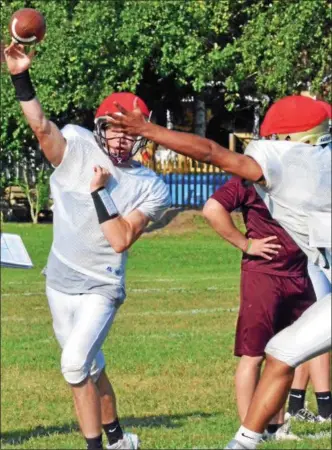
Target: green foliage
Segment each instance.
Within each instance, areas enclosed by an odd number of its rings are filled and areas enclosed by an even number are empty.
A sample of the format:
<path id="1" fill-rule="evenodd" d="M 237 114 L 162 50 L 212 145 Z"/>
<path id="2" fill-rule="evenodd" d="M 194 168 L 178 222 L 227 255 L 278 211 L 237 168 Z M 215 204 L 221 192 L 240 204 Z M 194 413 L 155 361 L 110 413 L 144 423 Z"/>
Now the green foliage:
<path id="1" fill-rule="evenodd" d="M 26 6 L 38 8 L 45 15 L 47 26 L 46 38 L 36 46 L 37 54 L 31 72 L 38 95 L 45 112 L 61 126 L 67 122 L 86 123 L 104 97 L 116 90 L 136 90 L 147 79 L 146 72 L 153 76 L 146 86 L 151 93 L 158 80 L 172 80 L 168 92 L 174 90 L 176 96 L 203 94 L 213 85 L 231 110 L 244 95 L 269 96 L 272 100 L 310 85 L 314 93 L 322 90 L 321 81 L 331 70 L 331 47 L 329 19 L 331 11 L 329 0 L 300 0 L 284 1 L 252 0 L 190 0 L 186 1 L 168 0 L 105 0 L 101 1 L 81 0 L 3 0 L 1 11 L 1 37 L 9 43 L 8 23 L 11 15 L 16 9 Z M 9 78 L 3 69 L 1 91 L 1 145 L 4 159 L 10 152 L 12 159 L 20 161 L 23 147 L 38 147 L 21 113 Z M 159 102 L 162 95 L 158 94 L 153 101 Z"/>
<path id="2" fill-rule="evenodd" d="M 49 198 L 50 192 L 49 182 L 49 178 L 51 174 L 51 170 L 47 167 L 43 166 L 37 173 L 34 183 L 29 178 L 27 169 L 24 170 L 22 179 L 17 180 L 17 184 L 19 184 L 23 190 L 27 198 L 30 208 L 30 212 L 33 224 L 37 224 L 39 214 L 42 209 L 48 209 Z"/>
<path id="3" fill-rule="evenodd" d="M 230 98 L 239 93 L 251 92 L 259 96 L 266 94 L 274 99 L 310 88 L 315 93 L 322 92 L 323 88 L 321 84 L 324 77 L 330 73 L 331 67 L 331 50 L 330 27 L 331 5 L 328 0 L 314 0 L 306 1 L 300 0 L 267 2 L 263 0 L 259 0 L 248 9 L 248 20 L 243 26 L 243 31 L 240 37 L 232 46 L 236 61 L 235 71 L 227 77 L 225 84 Z"/>
<path id="4" fill-rule="evenodd" d="M 45 15 L 47 26 L 47 33 L 45 39 L 36 46 L 37 53 L 31 71 L 32 78 L 40 101 L 46 114 L 50 117 L 55 119 L 59 125 L 69 122 L 80 122 L 82 116 L 86 110 L 94 109 L 103 95 L 109 94 L 112 89 L 112 81 L 115 75 L 112 56 L 115 52 L 114 35 L 116 31 L 117 9 L 121 2 L 95 2 L 71 0 L 50 0 L 46 2 L 42 0 L 31 0 L 28 6 L 39 9 Z M 36 143 L 26 124 L 14 95 L 14 91 L 9 77 L 4 75 L 2 79 L 1 101 L 2 105 L 2 132 L 1 137 L 2 147 L 14 157 L 19 158 L 22 146 L 31 145 L 36 148 Z M 10 16 L 16 9 L 27 6 L 25 1 L 10 1 L 6 0 L 1 12 L 2 33 L 9 42 L 7 26 Z"/>
<path id="5" fill-rule="evenodd" d="M 122 68 L 129 70 L 126 88 L 139 83 L 144 65 L 149 63 L 157 75 L 163 77 L 173 77 L 180 86 L 186 86 L 190 84 L 192 91 L 201 92 L 209 81 L 213 81 L 213 71 L 214 63 L 219 47 L 218 43 L 227 33 L 231 16 L 229 2 L 211 1 L 202 0 L 196 1 L 179 2 L 174 0 L 165 2 L 155 0 L 139 2 L 126 1 L 122 16 L 123 22 L 119 36 L 122 43 L 125 55 L 122 59 Z M 135 14 L 132 13 L 135 7 Z"/>

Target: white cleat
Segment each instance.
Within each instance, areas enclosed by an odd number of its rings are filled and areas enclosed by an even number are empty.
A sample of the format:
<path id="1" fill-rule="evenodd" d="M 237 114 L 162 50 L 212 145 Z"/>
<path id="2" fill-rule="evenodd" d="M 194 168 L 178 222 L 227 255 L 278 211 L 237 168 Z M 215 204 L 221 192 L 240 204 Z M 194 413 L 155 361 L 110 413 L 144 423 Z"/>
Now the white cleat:
<path id="1" fill-rule="evenodd" d="M 106 445 L 106 449 L 113 450 L 135 450 L 139 449 L 139 446 L 140 442 L 138 437 L 136 434 L 128 433 L 124 433 L 122 439 L 111 445 L 109 444 Z"/>
<path id="2" fill-rule="evenodd" d="M 285 413 L 285 422 L 291 420 L 289 419 L 301 422 L 305 422 L 312 423 L 317 422 L 317 418 L 316 415 L 306 408 L 303 408 L 299 410 L 296 414 L 292 415 L 288 412 Z"/>
<path id="3" fill-rule="evenodd" d="M 316 416 L 316 422 L 321 423 L 331 422 L 332 420 L 332 415 L 329 416 L 325 418 L 320 415 Z"/>
<path id="4" fill-rule="evenodd" d="M 293 441 L 299 441 L 302 439 L 301 438 L 290 431 L 290 421 L 288 420 L 274 433 L 270 433 L 266 431 L 265 430 L 263 439 L 269 441 L 273 440 L 280 441 L 292 440 Z"/>

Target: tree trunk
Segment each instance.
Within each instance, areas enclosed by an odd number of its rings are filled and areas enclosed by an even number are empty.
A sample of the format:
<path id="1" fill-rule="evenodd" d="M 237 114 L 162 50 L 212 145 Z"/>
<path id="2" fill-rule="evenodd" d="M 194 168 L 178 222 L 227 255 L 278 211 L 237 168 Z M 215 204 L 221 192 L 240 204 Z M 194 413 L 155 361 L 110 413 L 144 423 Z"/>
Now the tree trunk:
<path id="1" fill-rule="evenodd" d="M 172 130 L 174 127 L 174 123 L 173 114 L 168 108 L 166 111 L 166 128 Z"/>
<path id="2" fill-rule="evenodd" d="M 206 131 L 206 107 L 205 102 L 203 98 L 203 94 L 201 94 L 196 96 L 195 101 L 195 106 L 194 127 L 194 132 L 200 136 L 205 137 Z"/>
<path id="3" fill-rule="evenodd" d="M 254 107 L 254 119 L 253 134 L 253 138 L 257 140 L 258 138 L 259 140 L 259 136 L 260 118 L 260 104 L 256 104 Z"/>
<path id="4" fill-rule="evenodd" d="M 30 209 L 30 213 L 33 225 L 38 223 L 38 216 L 40 207 L 39 204 L 39 197 L 38 186 L 36 189 L 36 199 L 34 199 L 34 195 L 31 191 L 30 189 L 28 177 L 26 172 L 24 169 L 23 174 L 24 182 L 23 186 L 22 186 L 25 191 L 29 205 Z"/>
<path id="5" fill-rule="evenodd" d="M 174 116 L 172 111 L 168 109 L 166 111 L 166 128 L 170 130 L 174 129 Z M 166 149 L 164 151 L 167 156 L 166 155 L 165 161 L 169 161 L 170 160 L 172 161 L 176 159 L 177 158 L 177 154 L 173 151 L 174 150 Z"/>

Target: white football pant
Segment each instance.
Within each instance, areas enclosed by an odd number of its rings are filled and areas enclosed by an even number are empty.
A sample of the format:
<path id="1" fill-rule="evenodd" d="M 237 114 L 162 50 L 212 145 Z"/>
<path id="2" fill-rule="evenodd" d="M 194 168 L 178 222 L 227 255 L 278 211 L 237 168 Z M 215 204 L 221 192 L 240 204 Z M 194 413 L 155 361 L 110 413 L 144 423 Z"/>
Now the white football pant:
<path id="1" fill-rule="evenodd" d="M 61 365 L 61 370 L 66 381 L 71 384 L 77 384 L 81 382 L 90 375 L 94 381 L 97 381 L 102 370 L 105 366 L 105 360 L 101 348 L 113 322 L 118 309 L 112 300 L 97 294 L 90 294 L 70 295 L 55 290 L 47 286 L 46 291 L 47 297 L 53 320 L 53 327 L 57 340 L 62 348 Z"/>
<path id="2" fill-rule="evenodd" d="M 309 268 L 309 273 L 312 280 L 318 301 L 306 310 L 294 323 L 277 334 L 269 341 L 265 349 L 266 353 L 283 362 L 292 367 L 296 367 L 304 362 L 328 351 L 331 350 L 331 270 L 320 269 L 317 266 Z"/>

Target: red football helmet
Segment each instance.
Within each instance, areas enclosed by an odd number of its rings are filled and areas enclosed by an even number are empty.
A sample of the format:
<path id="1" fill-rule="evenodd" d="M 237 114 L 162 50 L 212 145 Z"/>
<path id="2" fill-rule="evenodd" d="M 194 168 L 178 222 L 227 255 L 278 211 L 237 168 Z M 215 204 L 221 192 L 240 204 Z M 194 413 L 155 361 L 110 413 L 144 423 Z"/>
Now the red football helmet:
<path id="1" fill-rule="evenodd" d="M 136 98 L 137 100 L 137 105 L 148 121 L 151 115 L 149 109 L 142 99 L 129 92 L 122 92 L 120 93 L 114 93 L 104 99 L 100 105 L 95 115 L 95 121 L 94 136 L 99 146 L 110 158 L 115 165 L 124 163 L 134 156 L 137 152 L 146 146 L 147 140 L 141 136 L 134 137 L 121 135 L 110 138 L 106 138 L 106 130 L 112 128 L 112 124 L 107 120 L 110 113 L 121 114 L 114 104 L 115 101 L 129 111 L 133 111 Z M 118 148 L 112 148 L 112 142 L 116 139 L 118 142 Z M 130 150 L 126 151 L 121 150 L 121 147 L 130 147 Z"/>
<path id="2" fill-rule="evenodd" d="M 331 142 L 331 136 L 329 132 L 329 120 L 331 116 L 331 107 L 324 102 L 315 100 L 305 96 L 294 95 L 282 98 L 272 105 L 266 114 L 260 129 L 261 136 L 266 137 L 274 134 L 278 139 L 295 141 L 309 143 L 312 145 L 322 145 Z"/>

